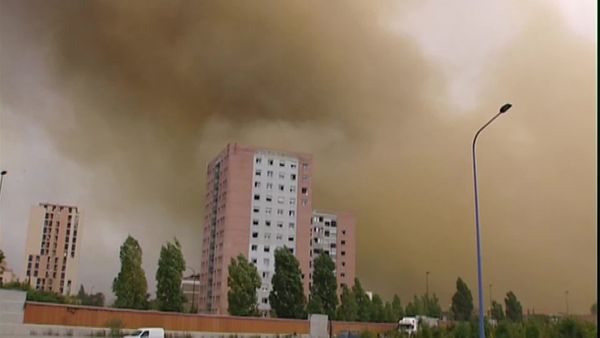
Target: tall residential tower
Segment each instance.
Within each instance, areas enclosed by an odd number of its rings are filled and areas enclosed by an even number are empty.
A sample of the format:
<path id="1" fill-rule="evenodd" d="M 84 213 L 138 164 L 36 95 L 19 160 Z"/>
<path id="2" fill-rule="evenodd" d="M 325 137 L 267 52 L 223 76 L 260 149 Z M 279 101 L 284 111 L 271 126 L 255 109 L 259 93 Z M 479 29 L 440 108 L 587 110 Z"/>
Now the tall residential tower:
<path id="1" fill-rule="evenodd" d="M 26 273 L 25 278 L 31 286 L 39 290 L 56 292 L 64 295 L 68 295 L 76 292 L 79 256 L 79 250 L 81 234 L 80 211 L 77 206 L 69 206 L 44 203 L 38 205 L 31 208 L 26 247 Z"/>

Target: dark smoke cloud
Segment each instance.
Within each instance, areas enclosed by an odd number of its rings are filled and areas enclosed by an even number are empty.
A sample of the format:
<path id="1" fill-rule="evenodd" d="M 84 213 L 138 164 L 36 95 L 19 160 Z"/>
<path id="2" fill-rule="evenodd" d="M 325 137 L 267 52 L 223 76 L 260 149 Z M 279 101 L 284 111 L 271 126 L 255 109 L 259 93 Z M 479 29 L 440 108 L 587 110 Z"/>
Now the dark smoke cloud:
<path id="1" fill-rule="evenodd" d="M 142 241 L 147 249 L 145 259 L 150 275 L 157 254 L 151 250 L 169 237 L 180 235 L 190 264 L 198 264 L 206 163 L 229 141 L 315 153 L 315 207 L 356 212 L 359 220 L 358 273 L 367 286 L 388 296 L 399 291 L 405 299 L 424 290 L 425 271 L 431 271 L 431 289 L 439 294 L 446 309 L 457 275 L 466 278 L 475 293 L 471 176 L 469 147 L 473 132 L 509 97 L 516 106 L 510 115 L 497 122 L 481 141 L 482 220 L 486 253 L 486 280 L 494 281 L 496 298 L 511 288 L 530 306 L 554 312 L 562 307 L 562 289 L 582 289 L 577 300 L 583 309 L 595 298 L 596 260 L 595 200 L 595 50 L 572 38 L 549 11 L 546 16 L 531 17 L 521 35 L 505 51 L 489 62 L 486 77 L 489 86 L 476 113 L 455 114 L 445 98 L 446 88 L 439 71 L 425 60 L 415 42 L 388 29 L 385 23 L 392 20 L 390 6 L 343 2 L 171 2 L 113 1 L 2 2 L 2 36 L 0 96 L 3 103 L 27 112 L 30 118 L 44 128 L 60 153 L 100 178 L 90 186 L 98 198 L 88 208 L 108 228 L 113 220 L 129 217 Z M 38 113 L 30 96 L 23 77 L 31 52 L 46 66 L 47 86 L 65 99 L 56 115 Z M 87 245 L 98 254 L 103 249 L 91 240 Z M 541 8 L 526 8 L 527 13 L 536 13 Z M 116 260 L 106 269 L 116 270 Z"/>

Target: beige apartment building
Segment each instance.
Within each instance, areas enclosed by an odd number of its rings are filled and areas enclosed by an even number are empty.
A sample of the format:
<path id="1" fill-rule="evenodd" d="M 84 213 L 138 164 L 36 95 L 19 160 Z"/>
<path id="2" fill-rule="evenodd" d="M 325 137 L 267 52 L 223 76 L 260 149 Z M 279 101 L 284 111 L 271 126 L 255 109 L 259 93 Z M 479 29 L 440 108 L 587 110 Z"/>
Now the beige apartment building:
<path id="1" fill-rule="evenodd" d="M 55 292 L 65 295 L 76 293 L 79 256 L 79 245 L 81 237 L 81 213 L 79 207 L 44 203 L 31 207 L 26 246 L 26 266 L 25 281 L 38 290 Z"/>
<path id="2" fill-rule="evenodd" d="M 256 266 L 262 280 L 261 287 L 257 290 L 258 308 L 264 315 L 270 311 L 269 294 L 272 288 L 271 279 L 274 273 L 274 250 L 280 247 L 286 247 L 297 256 L 302 271 L 305 294 L 309 292 L 313 254 L 311 235 L 313 231 L 312 186 L 313 162 L 312 155 L 278 150 L 251 147 L 231 143 L 208 165 L 207 173 L 202 245 L 201 269 L 199 275 L 198 308 L 200 312 L 222 314 L 227 314 L 227 285 L 228 267 L 232 258 L 242 253 Z M 354 218 L 348 214 L 335 214 L 327 219 L 327 227 L 335 227 L 339 222 L 345 229 L 340 230 L 339 243 L 335 243 L 333 251 L 343 246 L 343 259 L 336 259 L 336 270 L 341 282 L 351 286 L 354 278 Z M 335 233 L 334 240 L 338 240 L 338 232 L 329 230 L 329 234 Z M 326 226 L 324 219 L 319 229 Z"/>

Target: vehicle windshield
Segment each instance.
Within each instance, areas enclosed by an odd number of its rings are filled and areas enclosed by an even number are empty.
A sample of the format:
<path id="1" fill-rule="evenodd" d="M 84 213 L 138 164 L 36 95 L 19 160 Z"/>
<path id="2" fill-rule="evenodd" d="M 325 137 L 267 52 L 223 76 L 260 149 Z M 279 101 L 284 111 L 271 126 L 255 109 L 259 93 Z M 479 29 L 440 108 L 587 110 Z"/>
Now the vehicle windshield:
<path id="1" fill-rule="evenodd" d="M 140 330 L 135 331 L 132 335 L 133 336 L 138 336 L 144 331 Z"/>

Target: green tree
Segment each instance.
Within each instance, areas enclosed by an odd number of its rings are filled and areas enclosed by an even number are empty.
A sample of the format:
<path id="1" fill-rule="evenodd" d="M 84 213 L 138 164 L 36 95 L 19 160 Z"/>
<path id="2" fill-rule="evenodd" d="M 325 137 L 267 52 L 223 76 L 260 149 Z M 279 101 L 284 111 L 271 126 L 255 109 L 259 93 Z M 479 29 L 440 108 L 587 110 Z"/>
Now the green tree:
<path id="1" fill-rule="evenodd" d="M 501 321 L 505 319 L 505 317 L 503 309 L 501 304 L 495 301 L 492 301 L 491 313 L 491 317 L 494 319 L 498 321 Z"/>
<path id="2" fill-rule="evenodd" d="M 138 242 L 133 237 L 128 236 L 120 249 L 120 253 L 121 269 L 117 276 L 113 281 L 112 289 L 116 296 L 114 306 L 120 308 L 147 309 L 148 305 L 147 281 L 144 271 L 141 266 L 142 262 L 142 250 Z"/>
<path id="3" fill-rule="evenodd" d="M 5 269 L 5 256 L 2 250 L 0 250 L 0 274 L 4 273 Z"/>
<path id="4" fill-rule="evenodd" d="M 176 237 L 173 242 L 169 242 L 161 247 L 158 263 L 158 267 L 155 278 L 157 283 L 156 297 L 160 311 L 182 312 L 185 299 L 181 286 L 184 272 L 186 268 L 186 264 L 181 250 L 181 246 Z"/>
<path id="5" fill-rule="evenodd" d="M 592 315 L 597 315 L 597 302 L 596 302 L 591 306 L 590 311 Z"/>
<path id="6" fill-rule="evenodd" d="M 385 322 L 385 312 L 384 305 L 383 301 L 379 295 L 375 294 L 373 294 L 371 304 L 371 314 L 370 321 L 373 322 L 380 323 Z"/>
<path id="7" fill-rule="evenodd" d="M 458 278 L 456 284 L 456 292 L 452 298 L 451 312 L 453 313 L 455 320 L 464 321 L 469 321 L 471 318 L 473 310 L 473 298 L 470 290 L 465 282 L 460 278 Z"/>
<path id="8" fill-rule="evenodd" d="M 408 302 L 405 309 L 406 315 L 408 316 L 425 315 L 425 308 L 423 302 L 423 298 L 416 295 L 413 295 L 413 300 Z"/>
<path id="9" fill-rule="evenodd" d="M 355 278 L 354 285 L 352 289 L 356 302 L 357 306 L 357 320 L 361 322 L 368 322 L 371 317 L 371 302 L 368 296 L 364 290 L 358 278 Z"/>
<path id="10" fill-rule="evenodd" d="M 270 305 L 277 317 L 302 319 L 306 317 L 305 310 L 306 298 L 304 294 L 300 267 L 296 258 L 287 247 L 283 247 L 275 249 L 275 273 L 272 278 L 272 290 L 269 296 Z"/>
<path id="11" fill-rule="evenodd" d="M 99 292 L 95 294 L 90 294 L 86 293 L 83 285 L 81 285 L 77 295 L 76 296 L 76 302 L 82 305 L 89 306 L 96 306 L 100 307 L 104 306 L 105 297 L 103 293 Z"/>
<path id="12" fill-rule="evenodd" d="M 336 318 L 339 320 L 348 321 L 353 321 L 357 320 L 358 316 L 358 307 L 353 291 L 344 284 L 342 288 L 341 298 L 340 296 L 341 303 L 338 309 Z"/>
<path id="13" fill-rule="evenodd" d="M 257 303 L 258 303 L 256 290 L 261 286 L 261 280 L 255 265 L 249 262 L 244 255 L 240 254 L 237 258 L 232 258 L 228 269 L 228 310 L 231 315 L 238 316 L 257 316 L 258 312 Z"/>
<path id="14" fill-rule="evenodd" d="M 393 316 L 394 314 L 395 321 L 399 321 L 404 315 L 404 311 L 402 307 L 401 301 L 399 296 L 395 294 L 393 297 L 392 304 Z"/>
<path id="15" fill-rule="evenodd" d="M 396 319 L 392 305 L 389 301 L 386 301 L 384 307 L 384 322 L 391 323 L 397 322 L 398 320 Z"/>
<path id="16" fill-rule="evenodd" d="M 322 253 L 314 260 L 314 267 L 312 275 L 312 283 L 310 293 L 310 298 L 308 304 L 308 313 L 320 313 L 327 314 L 331 320 L 335 319 L 336 308 L 338 304 L 337 291 L 337 284 L 336 277 L 334 272 L 335 268 L 335 264 L 329 255 Z"/>
<path id="17" fill-rule="evenodd" d="M 442 311 L 441 307 L 439 303 L 439 299 L 435 293 L 430 297 L 429 295 L 425 295 L 422 297 L 422 301 L 424 308 L 425 315 L 430 317 L 439 318 L 441 317 Z"/>
<path id="18" fill-rule="evenodd" d="M 515 294 L 511 291 L 509 291 L 506 296 L 505 300 L 506 318 L 511 321 L 516 322 L 521 322 L 523 318 L 523 312 L 521 304 L 518 300 Z"/>

